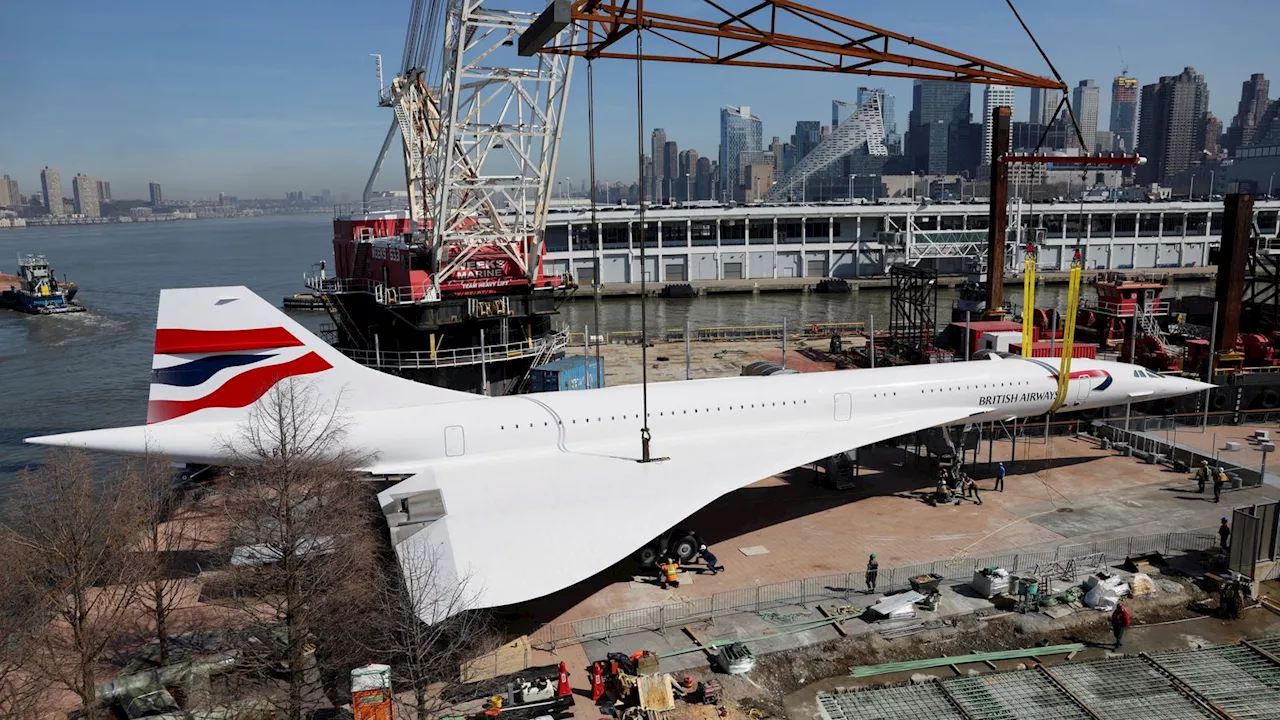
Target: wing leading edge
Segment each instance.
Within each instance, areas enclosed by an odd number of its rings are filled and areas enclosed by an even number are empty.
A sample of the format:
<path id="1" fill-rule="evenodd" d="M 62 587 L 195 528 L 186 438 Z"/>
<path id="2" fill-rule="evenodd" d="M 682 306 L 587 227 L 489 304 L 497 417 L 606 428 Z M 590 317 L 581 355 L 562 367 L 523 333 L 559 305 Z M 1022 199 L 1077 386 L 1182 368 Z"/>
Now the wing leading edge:
<path id="1" fill-rule="evenodd" d="M 925 428 L 958 422 L 983 411 L 971 408 L 937 408 L 884 415 L 875 413 L 848 421 L 764 431 L 699 434 L 695 439 L 653 438 L 655 456 L 670 459 L 644 464 L 607 452 L 560 451 L 495 460 L 492 456 L 431 467 L 380 494 L 403 570 L 421 573 L 425 562 L 432 562 L 431 576 L 447 583 L 470 583 L 478 607 L 495 607 L 537 598 L 575 584 L 608 567 L 692 513 L 725 494 L 772 475 L 854 448 Z"/>

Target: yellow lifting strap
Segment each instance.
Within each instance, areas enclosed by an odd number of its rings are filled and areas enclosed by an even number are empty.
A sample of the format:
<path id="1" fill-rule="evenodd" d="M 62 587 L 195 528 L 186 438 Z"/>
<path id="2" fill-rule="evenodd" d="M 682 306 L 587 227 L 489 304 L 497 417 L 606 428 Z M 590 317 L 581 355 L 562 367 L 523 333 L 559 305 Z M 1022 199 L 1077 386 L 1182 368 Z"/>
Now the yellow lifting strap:
<path id="1" fill-rule="evenodd" d="M 1073 261 L 1070 269 L 1067 308 L 1063 335 L 1057 394 L 1049 412 L 1056 412 L 1066 401 L 1069 388 L 1069 384 L 1074 337 L 1081 285 L 1082 275 L 1082 264 L 1077 255 L 1077 259 Z"/>
<path id="2" fill-rule="evenodd" d="M 1036 267 L 1035 254 L 1029 251 L 1026 256 L 1024 275 L 1022 326 L 1022 337 L 1021 356 L 1025 358 L 1031 358 L 1034 335 L 1035 281 Z"/>

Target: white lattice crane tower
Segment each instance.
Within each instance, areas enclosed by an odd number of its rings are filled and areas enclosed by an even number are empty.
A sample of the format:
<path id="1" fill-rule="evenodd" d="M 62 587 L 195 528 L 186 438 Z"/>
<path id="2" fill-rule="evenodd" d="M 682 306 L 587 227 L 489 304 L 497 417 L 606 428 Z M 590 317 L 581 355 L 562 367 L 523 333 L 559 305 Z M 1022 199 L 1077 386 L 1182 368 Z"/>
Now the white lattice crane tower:
<path id="1" fill-rule="evenodd" d="M 539 13 L 499 8 L 497 0 L 450 0 L 442 11 L 440 0 L 414 0 L 402 71 L 380 93 L 380 104 L 392 107 L 397 115 L 378 160 L 379 166 L 397 129 L 403 144 L 410 214 L 416 226 L 415 240 L 429 244 L 433 258 L 433 281 L 427 300 L 436 300 L 454 277 L 484 272 L 482 257 L 513 264 L 530 282 L 537 282 L 548 206 L 561 137 L 561 122 L 567 106 L 572 57 L 545 55 L 520 57 L 515 44 Z M 571 25 L 558 34 L 557 41 L 572 43 L 578 29 Z M 376 166 L 366 190 L 366 202 L 378 171 Z M 443 15 L 443 33 L 436 32 Z"/>

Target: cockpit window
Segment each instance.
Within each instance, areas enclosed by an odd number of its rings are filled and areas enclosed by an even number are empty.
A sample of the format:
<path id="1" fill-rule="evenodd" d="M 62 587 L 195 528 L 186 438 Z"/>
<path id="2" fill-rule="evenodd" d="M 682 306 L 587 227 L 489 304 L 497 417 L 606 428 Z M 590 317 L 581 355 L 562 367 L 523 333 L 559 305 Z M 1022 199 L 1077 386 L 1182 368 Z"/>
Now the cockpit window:
<path id="1" fill-rule="evenodd" d="M 1143 377 L 1143 371 L 1139 370 L 1134 370 L 1134 377 Z"/>

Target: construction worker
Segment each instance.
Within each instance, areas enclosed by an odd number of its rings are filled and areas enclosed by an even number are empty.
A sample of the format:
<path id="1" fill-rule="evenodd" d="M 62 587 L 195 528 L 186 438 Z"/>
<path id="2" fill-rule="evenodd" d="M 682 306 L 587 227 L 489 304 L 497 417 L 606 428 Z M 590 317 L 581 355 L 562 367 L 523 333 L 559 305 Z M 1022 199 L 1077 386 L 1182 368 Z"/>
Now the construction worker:
<path id="1" fill-rule="evenodd" d="M 868 594 L 875 594 L 878 574 L 878 564 L 875 553 L 869 555 L 869 560 L 866 567 L 865 578 Z"/>
<path id="2" fill-rule="evenodd" d="M 1132 620 L 1130 614 L 1121 602 L 1117 602 L 1116 607 L 1111 616 L 1111 625 L 1115 641 L 1115 648 L 1121 647 L 1123 642 L 1123 637 L 1127 629 L 1131 624 Z"/>
<path id="3" fill-rule="evenodd" d="M 1208 460 L 1202 460 L 1201 465 L 1197 468 L 1196 477 L 1198 488 L 1198 493 L 1203 494 L 1207 484 L 1210 471 Z"/>
<path id="4" fill-rule="evenodd" d="M 679 588 L 679 583 L 677 574 L 679 569 L 679 564 L 671 558 L 667 558 L 659 567 L 660 571 L 659 577 L 662 589 L 667 589 L 669 586 Z"/>
<path id="5" fill-rule="evenodd" d="M 1220 542 L 1223 552 L 1229 552 L 1230 548 L 1231 530 L 1227 517 L 1221 518 L 1221 523 L 1218 529 L 1218 533 L 1220 538 Z"/>
<path id="6" fill-rule="evenodd" d="M 966 473 L 962 475 L 962 481 L 965 491 L 966 497 L 972 494 L 975 503 L 979 505 L 983 504 L 980 495 L 978 486 L 975 480 Z"/>
<path id="7" fill-rule="evenodd" d="M 1002 462 L 998 464 L 996 472 L 996 478 L 994 490 L 997 491 L 1003 492 L 1004 488 L 1004 483 L 1006 472 L 1005 467 Z"/>
<path id="8" fill-rule="evenodd" d="M 1220 466 L 1216 468 L 1213 482 L 1214 502 L 1216 503 L 1220 502 L 1220 498 L 1223 487 L 1227 481 L 1226 473 L 1223 468 Z"/>
<path id="9" fill-rule="evenodd" d="M 713 576 L 726 568 L 717 564 L 717 558 L 709 549 L 706 544 L 701 544 L 698 551 L 698 555 L 705 563 Z"/>

